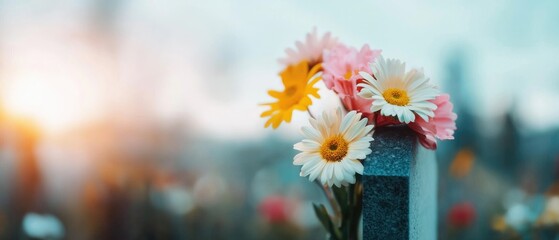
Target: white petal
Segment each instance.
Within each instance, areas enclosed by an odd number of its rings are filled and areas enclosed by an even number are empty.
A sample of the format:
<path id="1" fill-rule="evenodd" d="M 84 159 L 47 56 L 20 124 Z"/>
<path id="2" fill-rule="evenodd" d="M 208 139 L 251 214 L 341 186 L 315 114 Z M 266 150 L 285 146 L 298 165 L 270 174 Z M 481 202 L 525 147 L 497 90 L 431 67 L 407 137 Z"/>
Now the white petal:
<path id="1" fill-rule="evenodd" d="M 367 119 L 363 119 L 361 120 L 352 126 L 344 136 L 345 139 L 350 142 L 353 142 L 356 138 L 365 128 L 365 126 L 368 120 Z"/>
<path id="2" fill-rule="evenodd" d="M 410 104 L 411 105 L 415 106 L 414 107 L 430 109 L 435 110 L 437 107 L 437 105 L 431 102 L 427 101 L 420 101 L 422 102 L 418 102 Z"/>
<path id="3" fill-rule="evenodd" d="M 293 148 L 296 150 L 304 152 L 314 152 L 318 150 L 318 148 L 307 145 L 307 143 L 301 142 L 294 144 Z"/>
<path id="4" fill-rule="evenodd" d="M 337 179 L 333 179 L 332 181 L 335 186 L 339 188 L 340 186 L 341 188 L 341 182 L 336 180 Z"/>
<path id="5" fill-rule="evenodd" d="M 359 74 L 365 79 L 370 82 L 372 82 L 376 81 L 370 74 L 366 72 L 360 71 Z"/>
<path id="6" fill-rule="evenodd" d="M 329 130 L 329 128 L 330 128 L 332 124 L 331 123 L 329 114 L 325 111 L 322 114 L 322 119 L 324 123 L 327 128 L 325 129 Z"/>
<path id="7" fill-rule="evenodd" d="M 331 180 L 332 170 L 332 165 L 331 163 L 327 163 L 324 167 L 321 176 L 321 182 L 324 184 L 328 184 L 329 180 L 330 178 Z"/>
<path id="8" fill-rule="evenodd" d="M 360 92 L 358 93 L 358 97 L 359 96 L 365 99 L 369 99 L 372 98 L 373 94 L 374 93 L 370 90 L 365 88 L 362 88 Z"/>
<path id="9" fill-rule="evenodd" d="M 312 148 L 320 148 L 321 144 L 316 141 L 307 139 L 304 139 L 300 142 L 307 147 Z"/>
<path id="10" fill-rule="evenodd" d="M 384 104 L 375 105 L 374 103 L 378 101 L 376 101 L 374 102 L 373 103 L 370 108 L 370 111 L 373 112 L 373 113 L 378 111 L 381 110 L 384 105 Z"/>
<path id="11" fill-rule="evenodd" d="M 408 85 L 408 91 L 412 91 L 416 89 L 422 85 L 423 84 L 427 82 L 428 80 L 427 78 L 419 77 L 421 78 L 417 78 L 412 80 L 411 79 Z"/>
<path id="12" fill-rule="evenodd" d="M 351 176 L 353 177 L 347 178 L 346 177 L 346 181 L 350 184 L 355 184 L 356 180 L 355 175 Z"/>
<path id="13" fill-rule="evenodd" d="M 422 111 L 415 111 L 415 113 L 419 115 L 422 119 L 428 122 L 429 121 L 429 117 Z"/>
<path id="14" fill-rule="evenodd" d="M 364 151 L 369 152 L 370 150 L 370 142 L 354 142 L 350 144 L 349 150 L 352 152 L 357 152 Z"/>
<path id="15" fill-rule="evenodd" d="M 307 161 L 311 156 L 311 154 L 306 152 L 302 152 L 295 155 L 294 158 L 293 164 L 296 165 L 301 165 Z"/>
<path id="16" fill-rule="evenodd" d="M 340 125 L 339 132 L 339 133 L 343 134 L 348 131 L 348 130 L 352 125 L 355 117 L 357 113 L 356 111 L 350 111 L 343 119 Z"/>
<path id="17" fill-rule="evenodd" d="M 309 179 L 310 181 L 314 181 L 322 172 L 325 165 L 326 165 L 326 161 L 320 161 L 316 166 L 316 167 L 310 170 Z"/>
<path id="18" fill-rule="evenodd" d="M 352 160 L 352 164 L 357 174 L 358 173 L 362 175 L 363 173 L 364 167 L 360 161 L 358 160 Z"/>
<path id="19" fill-rule="evenodd" d="M 309 123 L 310 121 L 311 126 L 319 132 L 320 132 L 321 138 L 323 139 L 328 136 L 326 131 L 325 128 L 324 124 L 322 124 L 322 122 L 317 120 L 313 118 L 309 118 Z"/>
<path id="20" fill-rule="evenodd" d="M 309 158 L 303 165 L 301 169 L 301 172 L 305 172 L 306 173 L 311 169 L 312 169 L 317 166 L 316 165 L 322 161 L 322 159 L 314 157 L 313 158 Z"/>
<path id="21" fill-rule="evenodd" d="M 396 114 L 394 110 L 393 105 L 389 104 L 385 104 L 382 108 L 381 110 L 381 114 L 385 116 L 396 116 Z"/>
<path id="22" fill-rule="evenodd" d="M 384 97 L 380 94 L 378 95 L 374 95 L 370 98 L 373 100 L 384 100 Z"/>
<path id="23" fill-rule="evenodd" d="M 397 116 L 399 116 L 403 115 L 404 111 L 404 107 L 400 106 L 393 106 L 394 109 Z"/>
<path id="24" fill-rule="evenodd" d="M 359 135 L 354 139 L 359 140 L 363 138 L 368 134 L 371 133 L 371 129 L 372 130 L 374 126 L 372 125 L 367 125 L 359 134 Z M 370 139 L 369 141 L 370 141 L 374 140 L 369 135 Z"/>
<path id="25" fill-rule="evenodd" d="M 417 113 L 421 112 L 421 113 L 430 117 L 434 117 L 434 111 L 433 111 L 429 109 L 419 108 L 412 106 L 410 106 L 409 109 Z"/>
<path id="26" fill-rule="evenodd" d="M 344 175 L 343 173 L 341 164 L 338 162 L 334 164 L 333 163 L 334 173 L 334 174 L 337 180 L 340 182 L 344 180 Z"/>
<path id="27" fill-rule="evenodd" d="M 411 122 L 415 121 L 415 116 L 412 111 L 407 108 L 405 108 L 401 118 L 400 121 L 406 123 L 406 124 Z"/>
<path id="28" fill-rule="evenodd" d="M 318 142 L 321 142 L 322 140 L 322 138 L 319 132 L 315 129 L 305 126 L 301 128 L 302 133 L 308 138 L 314 140 Z"/>
<path id="29" fill-rule="evenodd" d="M 352 163 L 350 159 L 346 157 L 341 161 L 340 161 L 344 167 L 344 169 L 347 174 L 354 175 L 355 173 L 355 168 L 354 168 Z"/>

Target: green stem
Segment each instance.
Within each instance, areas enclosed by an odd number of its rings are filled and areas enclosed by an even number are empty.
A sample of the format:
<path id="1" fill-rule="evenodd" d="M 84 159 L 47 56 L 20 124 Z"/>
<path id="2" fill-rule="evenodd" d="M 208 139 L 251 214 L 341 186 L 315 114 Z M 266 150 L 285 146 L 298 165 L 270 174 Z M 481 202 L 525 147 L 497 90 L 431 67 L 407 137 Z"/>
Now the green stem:
<path id="1" fill-rule="evenodd" d="M 360 175 L 356 175 L 356 183 L 352 187 L 351 199 L 352 197 L 351 205 L 352 213 L 350 217 L 349 231 L 351 235 L 347 239 L 353 239 L 357 240 L 358 236 L 359 226 L 359 222 L 361 217 L 362 211 L 362 201 L 363 187 Z"/>
<path id="2" fill-rule="evenodd" d="M 331 207 L 334 212 L 334 216 L 329 216 L 325 209 L 322 210 L 324 218 L 329 219 L 325 222 L 330 222 L 330 225 L 325 224 L 326 229 L 330 232 L 330 239 L 339 240 L 357 240 L 359 235 L 359 224 L 362 212 L 362 200 L 363 188 L 361 176 L 357 175 L 355 184 L 352 184 L 346 187 L 342 187 L 341 192 L 339 188 L 333 189 L 327 186 L 321 184 L 317 180 L 316 182 L 323 190 Z"/>
<path id="3" fill-rule="evenodd" d="M 323 191 L 327 199 L 330 204 L 332 209 L 334 212 L 334 222 L 337 228 L 338 227 L 340 226 L 341 214 L 342 216 L 340 208 L 336 200 L 335 199 L 331 190 L 328 186 L 322 184 L 318 181 L 314 181 L 323 189 Z"/>
<path id="4" fill-rule="evenodd" d="M 307 111 L 310 117 L 314 119 L 316 119 L 310 110 L 310 108 L 307 108 Z"/>

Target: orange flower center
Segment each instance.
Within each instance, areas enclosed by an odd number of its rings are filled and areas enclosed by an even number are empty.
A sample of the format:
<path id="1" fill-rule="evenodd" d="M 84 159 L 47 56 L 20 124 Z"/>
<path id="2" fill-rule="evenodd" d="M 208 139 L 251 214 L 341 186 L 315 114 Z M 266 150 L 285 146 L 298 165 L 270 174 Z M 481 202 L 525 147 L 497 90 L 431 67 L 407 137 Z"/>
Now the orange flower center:
<path id="1" fill-rule="evenodd" d="M 406 91 L 402 89 L 396 88 L 388 88 L 382 94 L 385 100 L 389 103 L 393 105 L 401 106 L 405 106 L 408 105 L 410 100 Z"/>
<path id="2" fill-rule="evenodd" d="M 283 91 L 284 97 L 285 98 L 280 99 L 279 104 L 281 109 L 287 110 L 295 105 L 300 101 L 303 96 L 299 93 L 298 89 L 299 89 L 297 85 L 292 85 L 288 87 Z"/>
<path id="3" fill-rule="evenodd" d="M 340 135 L 336 135 L 330 137 L 323 142 L 320 151 L 322 158 L 330 162 L 333 162 L 340 161 L 347 155 L 348 149 L 348 144 L 346 140 Z"/>
<path id="4" fill-rule="evenodd" d="M 350 70 L 349 70 L 345 73 L 344 77 L 347 81 L 348 80 L 353 76 L 353 72 Z"/>
<path id="5" fill-rule="evenodd" d="M 288 87 L 284 90 L 285 97 L 286 96 L 290 97 L 293 96 L 297 91 L 297 87 L 295 86 L 290 86 Z"/>

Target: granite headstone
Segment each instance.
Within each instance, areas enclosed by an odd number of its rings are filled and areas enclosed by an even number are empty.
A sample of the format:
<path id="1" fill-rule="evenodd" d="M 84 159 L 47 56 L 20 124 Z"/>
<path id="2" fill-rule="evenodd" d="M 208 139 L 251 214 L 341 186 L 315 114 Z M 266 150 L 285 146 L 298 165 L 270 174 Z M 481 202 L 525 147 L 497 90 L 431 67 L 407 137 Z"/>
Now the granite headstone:
<path id="1" fill-rule="evenodd" d="M 363 185 L 364 189 L 363 196 L 363 240 L 382 239 L 420 239 L 433 240 L 438 238 L 436 229 L 437 221 L 437 166 L 434 151 L 428 150 L 420 145 L 415 134 L 407 126 L 379 128 L 374 135 L 375 140 L 371 144 L 372 153 L 365 159 L 364 164 Z"/>

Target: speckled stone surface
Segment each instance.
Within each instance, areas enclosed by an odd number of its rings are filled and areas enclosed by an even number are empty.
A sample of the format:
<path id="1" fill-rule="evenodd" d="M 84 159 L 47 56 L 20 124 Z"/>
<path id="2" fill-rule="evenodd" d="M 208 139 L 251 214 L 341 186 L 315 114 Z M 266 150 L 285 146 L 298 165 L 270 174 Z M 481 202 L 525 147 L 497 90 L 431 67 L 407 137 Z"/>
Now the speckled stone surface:
<path id="1" fill-rule="evenodd" d="M 363 177 L 364 190 L 363 201 L 363 239 L 436 239 L 436 180 L 437 172 L 434 151 L 426 150 L 417 142 L 417 138 L 411 130 L 406 127 L 391 127 L 378 129 L 374 135 L 375 140 L 371 144 L 372 152 L 363 163 L 365 167 Z"/>

